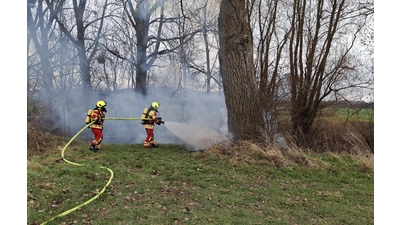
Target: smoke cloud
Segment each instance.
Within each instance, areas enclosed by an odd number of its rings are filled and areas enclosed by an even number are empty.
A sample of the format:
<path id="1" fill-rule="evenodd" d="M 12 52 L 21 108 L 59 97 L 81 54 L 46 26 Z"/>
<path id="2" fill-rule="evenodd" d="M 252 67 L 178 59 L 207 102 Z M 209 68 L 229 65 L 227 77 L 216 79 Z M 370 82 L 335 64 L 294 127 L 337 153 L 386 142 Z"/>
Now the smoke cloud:
<path id="1" fill-rule="evenodd" d="M 191 151 L 198 151 L 203 150 L 217 143 L 228 139 L 227 134 L 221 129 L 216 129 L 208 125 L 210 124 L 183 123 L 174 122 L 170 122 L 165 124 L 168 130 L 170 131 L 184 142 L 188 147 Z"/>
<path id="2" fill-rule="evenodd" d="M 179 91 L 169 88 L 158 88 L 150 87 L 148 96 L 144 97 L 136 93 L 131 89 L 111 92 L 107 95 L 103 94 L 99 94 L 88 97 L 82 96 L 78 98 L 78 94 L 72 93 L 68 95 L 62 95 L 65 99 L 53 101 L 53 109 L 59 117 L 57 127 L 68 130 L 68 134 L 71 138 L 86 125 L 84 121 L 88 110 L 94 108 L 97 101 L 101 99 L 107 102 L 107 110 L 103 133 L 104 137 L 102 144 L 118 143 L 119 144 L 141 144 L 146 137 L 146 133 L 141 122 L 140 118 L 144 108 L 149 108 L 152 102 L 156 101 L 160 103 L 159 115 L 166 124 L 156 125 L 154 131 L 156 144 L 184 144 L 192 151 L 202 150 L 217 142 L 226 140 L 227 136 L 227 115 L 223 93 L 213 92 L 209 93 L 191 90 L 183 91 Z M 94 137 L 89 128 L 81 133 L 79 137 L 88 140 L 88 146 Z M 107 120 L 107 118 L 135 118 L 138 120 Z M 61 104 L 66 101 L 69 104 Z"/>

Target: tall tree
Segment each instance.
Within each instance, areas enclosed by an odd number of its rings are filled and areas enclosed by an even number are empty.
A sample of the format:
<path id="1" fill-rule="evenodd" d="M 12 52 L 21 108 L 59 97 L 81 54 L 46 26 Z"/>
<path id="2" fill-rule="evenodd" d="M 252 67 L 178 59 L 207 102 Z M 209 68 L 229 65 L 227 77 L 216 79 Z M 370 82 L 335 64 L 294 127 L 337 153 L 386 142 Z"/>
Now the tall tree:
<path id="1" fill-rule="evenodd" d="M 256 77 L 258 78 L 259 94 L 261 104 L 260 107 L 266 120 L 266 130 L 269 141 L 274 142 L 275 136 L 277 129 L 278 118 L 282 112 L 281 113 L 284 92 L 280 91 L 283 87 L 281 75 L 281 64 L 283 63 L 285 55 L 283 53 L 288 40 L 289 28 L 281 25 L 284 21 L 284 11 L 279 9 L 285 7 L 285 4 L 280 1 L 268 0 L 251 0 L 249 6 L 249 10 L 252 14 L 253 34 L 258 34 L 254 36 L 256 61 L 255 59 Z"/>
<path id="2" fill-rule="evenodd" d="M 291 34 L 289 43 L 291 108 L 291 119 L 294 131 L 299 140 L 303 135 L 307 136 L 310 131 L 317 114 L 320 104 L 326 97 L 343 89 L 361 85 L 361 83 L 357 84 L 355 78 L 351 76 L 353 71 L 355 71 L 355 66 L 351 59 L 351 51 L 361 29 L 365 24 L 365 20 L 360 20 L 360 11 L 356 1 L 343 0 L 321 1 L 294 0 L 292 7 L 291 20 Z"/>
<path id="3" fill-rule="evenodd" d="M 107 0 L 104 1 L 104 3 L 101 16 L 95 18 L 91 21 L 89 21 L 90 16 L 86 16 L 88 9 L 86 8 L 87 4 L 87 0 L 72 0 L 73 8 L 73 13 L 75 20 L 73 24 L 71 24 L 71 28 L 67 28 L 68 25 L 58 17 L 56 18 L 59 26 L 68 39 L 72 42 L 75 47 L 77 51 L 77 56 L 79 63 L 81 77 L 83 90 L 85 93 L 89 93 L 92 89 L 90 66 L 92 61 L 95 57 L 99 48 L 99 41 L 104 21 L 107 4 Z M 93 35 L 94 37 L 93 39 L 89 39 L 86 35 L 90 25 L 94 25 L 97 21 L 100 24 L 96 28 Z M 98 15 L 97 13 L 93 13 L 94 17 Z M 71 31 L 75 28 L 75 34 Z M 91 40 L 88 45 L 88 40 Z"/>
<path id="4" fill-rule="evenodd" d="M 247 1 L 239 0 L 222 0 L 220 7 L 219 27 L 220 35 L 220 50 L 219 55 L 221 71 L 228 116 L 228 130 L 232 135 L 233 141 L 248 140 L 260 140 L 265 141 L 263 118 L 260 112 L 260 104 L 257 92 L 258 87 L 255 79 L 255 75 L 253 57 L 253 45 L 252 32 L 250 28 L 249 15 L 247 8 Z"/>
<path id="5" fill-rule="evenodd" d="M 50 43 L 54 43 L 51 39 L 52 32 L 54 31 L 54 25 L 55 19 L 57 15 L 60 11 L 63 4 L 57 1 L 45 0 L 39 0 L 37 1 L 28 1 L 27 8 L 27 22 L 28 34 L 33 42 L 40 59 L 43 82 L 45 88 L 52 96 L 54 89 L 53 83 L 54 81 L 54 74 L 53 67 L 51 63 L 51 59 L 53 54 L 55 50 L 50 50 L 52 47 Z"/>
<path id="6" fill-rule="evenodd" d="M 202 0 L 190 2 L 181 2 L 181 9 L 178 17 L 183 19 L 176 20 L 176 26 L 179 30 L 179 35 L 183 37 L 178 41 L 181 46 L 177 54 L 180 59 L 180 63 L 182 68 L 182 72 L 183 86 L 186 87 L 186 83 L 191 81 L 192 87 L 196 89 L 205 89 L 209 93 L 212 89 L 211 83 L 212 78 L 218 86 L 219 84 L 218 75 L 219 77 L 219 69 L 215 65 L 218 60 L 217 56 L 213 54 L 218 50 L 216 42 L 217 42 L 218 35 L 214 35 L 217 31 L 217 21 L 219 9 L 219 4 L 213 3 L 207 0 Z M 185 44 L 184 34 L 195 32 L 199 29 L 200 33 L 192 38 L 191 41 Z M 213 77 L 213 71 L 217 75 Z"/>
<path id="7" fill-rule="evenodd" d="M 162 30 L 164 23 L 164 1 L 157 1 L 151 6 L 149 0 L 138 1 L 135 5 L 133 0 L 129 0 L 127 1 L 122 1 L 124 5 L 124 12 L 127 16 L 128 20 L 134 29 L 136 37 L 136 57 L 135 61 L 136 65 L 136 85 L 135 90 L 145 96 L 147 95 L 147 77 L 149 68 L 153 65 L 158 56 L 158 53 L 160 46 Z M 157 32 L 156 36 L 150 37 L 149 31 L 151 26 L 158 23 Z M 160 9 L 160 17 L 156 20 L 150 20 L 157 9 Z M 151 53 L 147 54 L 151 51 Z"/>
<path id="8" fill-rule="evenodd" d="M 136 85 L 135 90 L 145 96 L 147 95 L 148 75 L 149 70 L 154 64 L 157 58 L 162 55 L 165 55 L 179 49 L 182 44 L 186 44 L 200 30 L 196 30 L 190 33 L 186 33 L 179 36 L 174 36 L 166 37 L 163 32 L 164 26 L 169 23 L 172 23 L 179 18 L 172 17 L 168 18 L 165 14 L 165 7 L 169 0 L 158 0 L 154 1 L 148 0 L 142 0 L 138 1 L 130 0 L 126 1 L 122 0 L 124 7 L 124 12 L 127 17 L 127 19 L 131 25 L 133 27 L 136 39 L 136 58 L 133 59 L 136 67 Z M 169 49 L 165 46 L 169 46 L 168 42 L 172 42 L 177 40 L 183 40 L 179 45 L 175 45 Z M 173 2 L 170 4 L 175 4 L 178 2 Z M 156 13 L 160 13 L 157 18 Z M 154 35 L 151 31 L 155 31 Z"/>

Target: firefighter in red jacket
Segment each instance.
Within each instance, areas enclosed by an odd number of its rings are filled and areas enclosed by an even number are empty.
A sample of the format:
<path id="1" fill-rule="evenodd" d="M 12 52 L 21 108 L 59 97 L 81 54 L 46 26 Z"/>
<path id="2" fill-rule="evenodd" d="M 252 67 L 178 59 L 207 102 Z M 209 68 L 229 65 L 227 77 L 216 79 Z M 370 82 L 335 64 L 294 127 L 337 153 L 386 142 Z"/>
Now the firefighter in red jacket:
<path id="1" fill-rule="evenodd" d="M 91 122 L 95 121 L 94 123 L 90 125 L 91 130 L 94 136 L 94 139 L 89 149 L 91 151 L 96 152 L 100 150 L 100 143 L 102 142 L 103 138 L 102 129 L 103 131 L 103 125 L 105 117 L 105 113 L 107 112 L 106 107 L 107 103 L 103 100 L 99 100 L 96 104 L 96 108 L 93 109 L 93 112 L 91 116 Z"/>
<path id="2" fill-rule="evenodd" d="M 143 112 L 142 118 L 146 118 L 149 120 L 142 120 L 142 123 L 146 131 L 147 135 L 146 139 L 144 141 L 144 148 L 155 148 L 159 146 L 155 143 L 154 136 L 154 128 L 155 124 L 160 125 L 161 123 L 164 124 L 164 122 L 161 117 L 158 117 L 158 109 L 161 105 L 157 102 L 152 102 L 151 107 L 147 109 L 146 107 Z"/>

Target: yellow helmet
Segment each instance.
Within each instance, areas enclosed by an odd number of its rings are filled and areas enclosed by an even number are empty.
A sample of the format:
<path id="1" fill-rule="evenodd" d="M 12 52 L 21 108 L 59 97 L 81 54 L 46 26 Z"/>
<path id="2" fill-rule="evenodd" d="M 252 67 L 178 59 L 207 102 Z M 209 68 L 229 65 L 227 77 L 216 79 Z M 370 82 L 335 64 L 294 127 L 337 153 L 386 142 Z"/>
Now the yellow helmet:
<path id="1" fill-rule="evenodd" d="M 158 102 L 153 102 L 151 105 L 153 108 L 158 109 L 160 105 Z"/>
<path id="2" fill-rule="evenodd" d="M 103 100 L 99 100 L 96 104 L 96 105 L 98 108 L 102 108 L 106 106 L 108 104 Z"/>

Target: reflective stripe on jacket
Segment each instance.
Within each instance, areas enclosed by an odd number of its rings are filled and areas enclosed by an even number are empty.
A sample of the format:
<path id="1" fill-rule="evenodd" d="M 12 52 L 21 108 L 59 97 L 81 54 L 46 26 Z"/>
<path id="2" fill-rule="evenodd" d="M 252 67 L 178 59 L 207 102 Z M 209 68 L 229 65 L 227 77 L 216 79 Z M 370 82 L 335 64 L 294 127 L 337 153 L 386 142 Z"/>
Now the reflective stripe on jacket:
<path id="1" fill-rule="evenodd" d="M 94 109 L 92 114 L 91 117 L 91 122 L 93 121 L 97 121 L 91 125 L 90 124 L 90 128 L 104 129 L 103 128 L 103 126 L 105 115 L 102 111 L 103 110 L 95 109 Z"/>
<path id="2" fill-rule="evenodd" d="M 147 117 L 145 117 L 151 119 L 148 123 L 143 125 L 145 129 L 154 129 L 154 124 L 157 123 L 158 119 L 157 114 L 157 112 L 152 110 L 152 111 L 149 112 Z"/>

